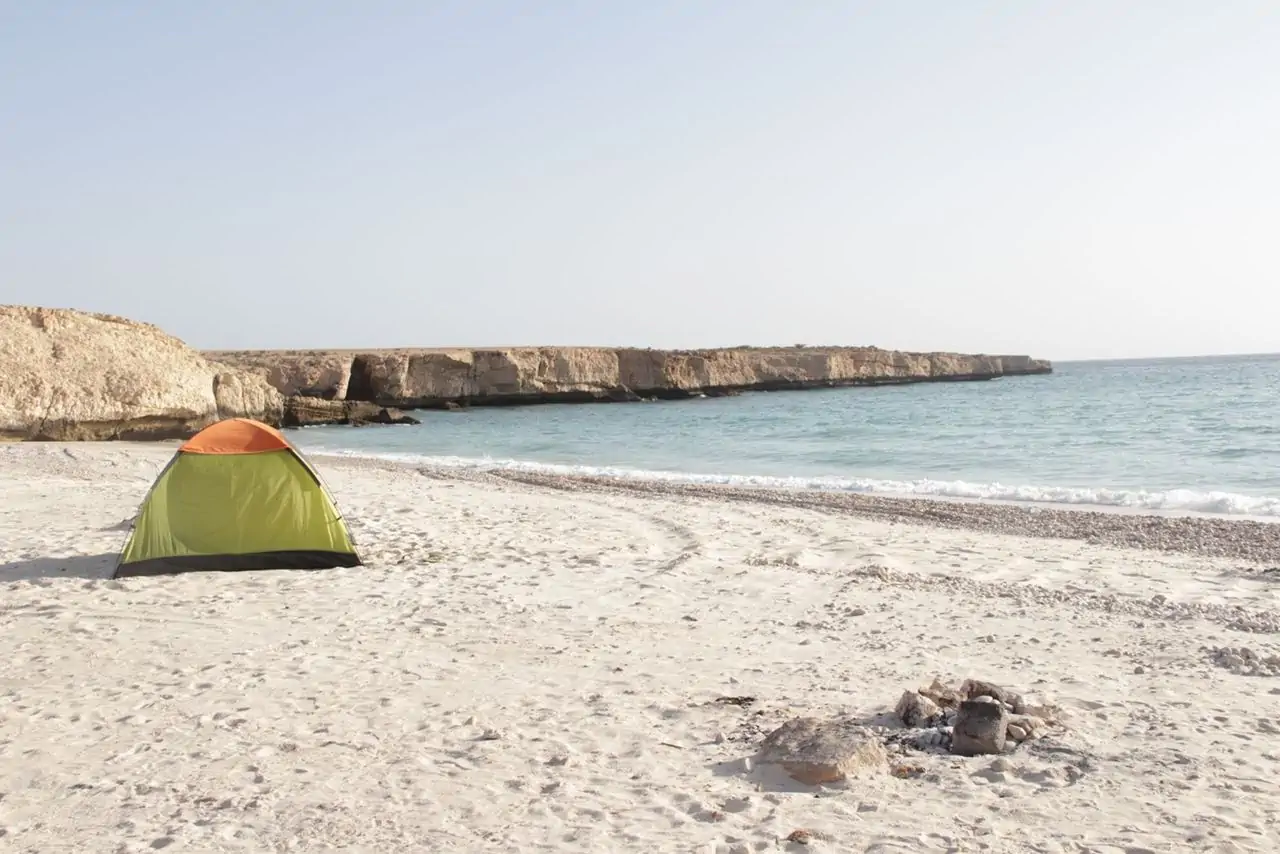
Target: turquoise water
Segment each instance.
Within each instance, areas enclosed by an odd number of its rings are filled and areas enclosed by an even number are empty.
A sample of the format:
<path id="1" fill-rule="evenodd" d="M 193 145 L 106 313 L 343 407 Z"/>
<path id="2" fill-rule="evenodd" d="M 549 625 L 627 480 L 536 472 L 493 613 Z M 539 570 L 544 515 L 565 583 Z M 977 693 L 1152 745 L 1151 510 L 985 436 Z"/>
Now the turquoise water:
<path id="1" fill-rule="evenodd" d="M 506 468 L 895 494 L 962 497 L 1280 517 L 1280 356 L 1057 364 L 1055 375 L 969 383 L 745 394 L 739 397 L 655 403 L 479 408 L 464 412 L 422 412 L 420 427 L 310 428 L 293 434 L 307 452 L 369 455 L 471 467 Z"/>

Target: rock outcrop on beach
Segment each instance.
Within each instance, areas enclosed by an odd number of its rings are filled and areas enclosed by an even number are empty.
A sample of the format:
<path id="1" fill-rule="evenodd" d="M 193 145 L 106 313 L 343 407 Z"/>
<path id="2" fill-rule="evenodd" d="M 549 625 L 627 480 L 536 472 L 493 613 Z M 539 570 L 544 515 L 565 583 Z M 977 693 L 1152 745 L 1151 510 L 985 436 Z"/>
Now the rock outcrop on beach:
<path id="1" fill-rule="evenodd" d="M 749 391 L 992 379 L 1009 376 L 1050 373 L 1050 363 L 1028 357 L 897 352 L 872 348 L 745 348 L 675 351 L 617 348 L 531 348 L 369 351 L 227 351 L 206 353 L 209 358 L 262 376 L 282 394 L 364 401 L 389 408 L 440 408 L 448 404 L 475 405 L 673 399 Z"/>
<path id="2" fill-rule="evenodd" d="M 214 363 L 155 326 L 113 316 L 69 310 L 18 306 L 0 306 L 0 439 L 75 440 L 178 438 L 188 436 L 222 417 L 247 415 L 278 425 L 282 409 L 281 393 L 257 374 Z"/>
<path id="3" fill-rule="evenodd" d="M 887 764 L 888 757 L 884 746 L 856 722 L 838 719 L 825 720 L 809 717 L 791 719 L 766 737 L 755 760 L 762 765 L 775 765 L 796 781 L 810 786 L 844 781 L 864 769 L 877 769 Z"/>

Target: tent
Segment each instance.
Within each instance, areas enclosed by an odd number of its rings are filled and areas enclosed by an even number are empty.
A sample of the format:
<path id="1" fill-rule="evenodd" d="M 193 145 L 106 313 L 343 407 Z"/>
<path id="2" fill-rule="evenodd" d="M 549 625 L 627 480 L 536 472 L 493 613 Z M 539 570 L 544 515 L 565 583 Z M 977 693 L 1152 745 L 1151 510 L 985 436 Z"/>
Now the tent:
<path id="1" fill-rule="evenodd" d="M 144 501 L 114 573 L 113 578 L 206 570 L 309 569 L 357 566 L 361 564 L 346 525 L 317 473 L 279 431 L 253 420 L 240 418 L 216 422 L 184 443 L 159 476 Z"/>

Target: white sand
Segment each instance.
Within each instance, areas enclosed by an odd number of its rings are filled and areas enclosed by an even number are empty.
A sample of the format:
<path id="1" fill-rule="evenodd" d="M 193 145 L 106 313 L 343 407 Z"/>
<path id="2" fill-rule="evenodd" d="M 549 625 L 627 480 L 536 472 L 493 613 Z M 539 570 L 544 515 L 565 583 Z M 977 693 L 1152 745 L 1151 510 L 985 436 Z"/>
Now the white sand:
<path id="1" fill-rule="evenodd" d="M 821 835 L 808 850 L 852 852 L 1274 852 L 1280 850 L 1280 679 L 1233 674 L 1213 663 L 1207 647 L 1240 646 L 1275 655 L 1276 635 L 1239 628 L 1275 626 L 1280 584 L 1221 560 L 864 520 L 807 509 L 693 498 L 572 492 L 484 479 L 463 481 L 370 463 L 318 459 L 371 565 L 349 571 L 220 573 L 105 581 L 128 519 L 173 447 L 115 445 L 0 446 L 0 848 L 17 851 L 554 851 L 715 852 L 801 849 L 779 840 L 801 827 Z M 794 714 L 877 713 L 932 676 L 982 678 L 1058 702 L 1071 713 L 1060 751 L 1017 752 L 1003 772 L 988 758 L 918 757 L 930 774 L 906 781 L 883 773 L 824 790 L 788 791 L 743 772 L 740 760 L 754 751 L 750 722 L 766 728 Z M 758 697 L 749 711 L 710 702 L 728 694 Z"/>

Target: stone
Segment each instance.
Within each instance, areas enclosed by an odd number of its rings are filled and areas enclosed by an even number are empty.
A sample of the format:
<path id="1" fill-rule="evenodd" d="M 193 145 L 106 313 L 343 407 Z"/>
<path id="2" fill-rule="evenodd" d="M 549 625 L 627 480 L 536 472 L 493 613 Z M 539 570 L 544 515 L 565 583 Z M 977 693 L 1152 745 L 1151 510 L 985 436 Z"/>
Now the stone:
<path id="1" fill-rule="evenodd" d="M 966 756 L 1003 753 L 1007 737 L 1007 714 L 1002 703 L 967 700 L 960 704 L 952 736 L 951 752 L 955 755 Z"/>
<path id="2" fill-rule="evenodd" d="M 927 721 L 941 713 L 938 705 L 931 699 L 915 691 L 908 690 L 904 692 L 895 709 L 895 714 L 903 724 L 909 727 L 917 727 L 924 726 Z"/>
<path id="3" fill-rule="evenodd" d="M 295 427 L 346 424 L 352 423 L 353 405 L 345 401 L 299 396 L 293 396 L 285 399 L 282 422 L 285 427 Z M 371 405 L 367 405 L 366 413 L 372 413 Z"/>
<path id="4" fill-rule="evenodd" d="M 295 396 L 284 399 L 282 422 L 285 427 L 294 427 L 328 425 L 346 425 L 361 426 L 369 424 L 384 424 L 413 425 L 420 424 L 419 420 L 401 411 L 378 406 L 367 402 L 334 400 Z"/>
<path id="5" fill-rule="evenodd" d="M 178 339 L 151 325 L 115 316 L 70 310 L 20 306 L 0 306 L 0 439 L 41 440 L 167 439 L 188 437 L 228 413 L 250 416 L 278 424 L 280 394 L 256 377 L 211 362 Z"/>
<path id="6" fill-rule="evenodd" d="M 964 698 L 957 691 L 942 683 L 936 676 L 928 687 L 920 689 L 918 693 L 934 702 L 941 708 L 955 708 Z"/>
<path id="7" fill-rule="evenodd" d="M 613 402 L 640 402 L 644 399 L 626 386 L 623 385 L 609 390 L 604 394 L 606 399 Z"/>
<path id="8" fill-rule="evenodd" d="M 918 748 L 923 749 L 938 747 L 948 747 L 952 736 L 952 730 L 945 728 L 931 728 L 920 731 L 915 743 Z"/>
<path id="9" fill-rule="evenodd" d="M 389 425 L 417 425 L 422 423 L 417 419 L 400 410 L 384 408 L 377 409 L 373 415 L 366 418 L 352 421 L 353 425 L 363 423 Z"/>
<path id="10" fill-rule="evenodd" d="M 1038 704 L 1030 704 L 1025 707 L 1025 711 L 1019 714 L 1031 720 L 1034 727 L 1041 729 L 1048 726 L 1061 724 L 1063 712 L 1060 707 L 1054 704 L 1046 703 Z"/>
<path id="11" fill-rule="evenodd" d="M 810 717 L 800 717 L 787 722 L 765 738 L 757 757 L 757 762 L 778 766 L 793 779 L 807 785 L 841 782 L 865 769 L 882 769 L 887 766 L 888 754 L 883 744 L 854 722 L 840 719 L 822 720 Z"/>
<path id="12" fill-rule="evenodd" d="M 1248 676 L 1280 676 L 1280 655 L 1264 655 L 1246 647 L 1235 648 L 1225 647 L 1210 650 L 1211 659 L 1214 664 L 1237 675 Z"/>
<path id="13" fill-rule="evenodd" d="M 1048 724 L 1047 720 L 1031 715 L 1012 715 L 1007 718 L 1007 733 L 1012 740 L 1020 743 L 1024 741 L 1037 739 L 1043 735 Z"/>
<path id="14" fill-rule="evenodd" d="M 807 846 L 813 842 L 815 838 L 815 834 L 809 830 L 801 828 L 792 831 L 784 840 L 801 846 Z"/>
<path id="15" fill-rule="evenodd" d="M 959 692 L 964 699 L 971 700 L 985 697 L 989 697 L 1003 704 L 1011 705 L 1011 695 L 999 686 L 984 681 L 968 679 L 962 683 Z"/>

